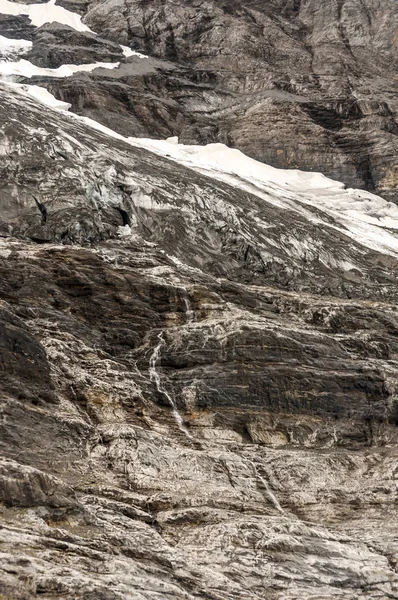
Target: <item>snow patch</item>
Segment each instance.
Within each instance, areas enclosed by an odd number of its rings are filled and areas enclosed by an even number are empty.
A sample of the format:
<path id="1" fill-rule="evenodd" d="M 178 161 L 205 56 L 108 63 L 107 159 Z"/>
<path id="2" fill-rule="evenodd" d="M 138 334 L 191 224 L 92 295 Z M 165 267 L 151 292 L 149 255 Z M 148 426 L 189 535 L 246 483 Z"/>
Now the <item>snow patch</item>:
<path id="1" fill-rule="evenodd" d="M 344 184 L 330 179 L 320 173 L 306 172 L 298 170 L 290 170 L 278 169 L 259 162 L 245 155 L 241 151 L 230 148 L 220 143 L 210 144 L 206 146 L 188 145 L 178 144 L 178 138 L 174 137 L 166 140 L 140 139 L 130 138 L 130 141 L 148 149 L 175 159 L 179 162 L 183 161 L 213 172 L 219 171 L 223 173 L 238 176 L 253 183 L 273 184 L 290 190 L 303 191 L 310 189 L 327 189 L 340 190 L 345 188 Z"/>
<path id="2" fill-rule="evenodd" d="M 30 97 L 51 108 L 66 111 L 71 107 L 71 104 L 61 101 L 57 99 L 49 92 L 46 89 L 39 86 L 33 85 L 20 84 L 11 82 L 3 82 L 10 87 L 11 87 L 20 93 L 24 94 Z"/>
<path id="3" fill-rule="evenodd" d="M 6 76 L 13 76 L 17 75 L 29 78 L 36 76 L 63 78 L 69 77 L 77 72 L 91 72 L 97 68 L 112 69 L 119 67 L 120 63 L 95 63 L 79 65 L 63 65 L 55 69 L 37 67 L 27 60 L 21 59 L 19 61 L 13 62 L 0 62 L 0 74 Z"/>
<path id="4" fill-rule="evenodd" d="M 138 52 L 137 52 L 126 46 L 120 45 L 121 48 L 125 57 L 128 58 L 132 56 L 137 56 L 141 58 L 148 58 L 147 56 Z"/>
<path id="5" fill-rule="evenodd" d="M 47 23 L 56 22 L 67 25 L 78 31 L 91 31 L 88 27 L 81 22 L 81 17 L 75 13 L 55 4 L 55 0 L 51 0 L 43 4 L 31 4 L 27 5 L 7 0 L 0 0 L 0 13 L 10 15 L 27 15 L 31 21 L 33 25 L 39 27 Z"/>
<path id="6" fill-rule="evenodd" d="M 32 42 L 28 40 L 20 39 L 11 39 L 4 37 L 0 35 L 0 60 L 13 60 L 18 57 L 22 55 L 30 50 L 32 46 Z"/>

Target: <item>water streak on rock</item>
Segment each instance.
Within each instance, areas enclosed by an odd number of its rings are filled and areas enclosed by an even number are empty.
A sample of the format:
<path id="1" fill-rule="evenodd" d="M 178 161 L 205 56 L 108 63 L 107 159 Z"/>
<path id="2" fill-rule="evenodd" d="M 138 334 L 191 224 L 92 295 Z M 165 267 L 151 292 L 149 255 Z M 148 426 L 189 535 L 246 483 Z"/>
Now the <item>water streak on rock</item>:
<path id="1" fill-rule="evenodd" d="M 162 384 L 160 376 L 157 370 L 156 365 L 160 357 L 160 352 L 162 347 L 165 343 L 163 336 L 163 332 L 160 332 L 158 336 L 159 342 L 155 348 L 150 358 L 149 364 L 150 366 L 149 371 L 150 375 L 150 379 L 154 382 L 159 393 L 160 394 L 166 397 L 172 409 L 173 415 L 177 424 L 179 429 L 190 439 L 193 439 L 185 427 L 183 419 L 171 395 L 167 391 Z"/>
<path id="2" fill-rule="evenodd" d="M 186 322 L 188 323 L 193 321 L 194 319 L 194 312 L 191 305 L 187 290 L 186 288 L 181 288 L 181 294 L 185 309 L 186 318 Z"/>
<path id="3" fill-rule="evenodd" d="M 271 502 L 274 506 L 279 512 L 284 513 L 284 511 L 275 495 L 270 488 L 268 483 L 265 478 L 264 478 L 259 474 L 255 464 L 251 461 L 251 465 L 254 471 L 255 479 L 261 483 L 265 490 L 266 494 Z"/>

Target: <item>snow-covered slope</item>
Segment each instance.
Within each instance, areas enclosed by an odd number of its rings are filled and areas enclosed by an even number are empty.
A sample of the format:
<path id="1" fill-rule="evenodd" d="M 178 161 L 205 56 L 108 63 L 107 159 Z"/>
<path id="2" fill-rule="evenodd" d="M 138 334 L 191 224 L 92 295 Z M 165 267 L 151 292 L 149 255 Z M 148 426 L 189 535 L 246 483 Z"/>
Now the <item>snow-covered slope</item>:
<path id="1" fill-rule="evenodd" d="M 27 60 L 21 59 L 19 61 L 13 62 L 0 62 L 0 75 L 6 76 L 22 76 L 26 78 L 39 77 L 54 77 L 61 78 L 68 77 L 78 72 L 91 72 L 97 68 L 114 69 L 118 67 L 120 63 L 99 63 L 76 65 L 63 65 L 56 69 L 52 69 L 37 67 Z"/>
<path id="2" fill-rule="evenodd" d="M 260 196 L 267 202 L 304 215 L 311 221 L 318 221 L 326 227 L 339 227 L 357 242 L 369 248 L 398 256 L 398 206 L 364 190 L 346 189 L 344 184 L 330 179 L 319 173 L 304 172 L 299 170 L 284 170 L 265 165 L 246 156 L 238 150 L 229 148 L 222 144 L 211 144 L 205 147 L 180 145 L 177 138 L 163 141 L 129 139 L 131 143 L 151 150 L 214 178 Z M 306 207 L 312 207 L 318 210 L 317 215 L 309 213 Z M 329 221 L 328 216 L 332 217 L 334 224 Z"/>

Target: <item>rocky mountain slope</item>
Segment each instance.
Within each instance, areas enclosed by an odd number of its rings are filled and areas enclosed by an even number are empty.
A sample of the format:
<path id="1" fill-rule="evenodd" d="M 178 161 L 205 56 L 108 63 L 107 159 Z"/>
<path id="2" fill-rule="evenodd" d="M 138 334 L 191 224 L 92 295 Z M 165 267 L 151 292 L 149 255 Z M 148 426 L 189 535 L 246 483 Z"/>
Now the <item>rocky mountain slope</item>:
<path id="1" fill-rule="evenodd" d="M 185 92 L 189 73 L 192 95 L 210 104 L 242 97 L 236 82 L 258 85 L 248 62 L 247 23 L 256 31 L 258 15 L 280 27 L 325 17 L 324 3 L 264 3 L 169 2 L 109 3 L 18 4 L 0 0 L 0 41 L 2 81 L 0 85 L 0 372 L 1 376 L 0 463 L 0 597 L 5 599 L 148 600 L 365 600 L 398 598 L 397 529 L 398 315 L 397 306 L 398 206 L 376 195 L 342 185 L 319 174 L 272 169 L 220 144 L 200 147 L 128 136 L 182 133 L 182 142 L 207 137 L 208 109 L 187 108 Z M 274 105 L 286 120 L 289 106 L 303 109 L 303 102 L 275 88 L 257 97 L 259 106 Z M 392 68 L 382 26 L 371 38 L 386 75 Z M 227 48 L 241 49 L 241 70 L 229 58 L 229 74 L 221 66 L 222 37 Z M 377 11 L 369 8 L 369 22 L 386 10 L 383 26 L 388 31 L 396 15 L 388 1 Z M 318 65 L 330 44 L 312 34 Z M 389 169 L 392 163 L 373 129 L 368 131 Z M 357 52 L 364 70 L 357 78 L 371 77 L 367 54 Z M 275 78 L 294 68 L 281 56 Z M 241 123 L 250 128 L 251 89 Z M 229 111 L 210 116 L 221 130 Z M 218 72 L 206 85 L 194 74 Z M 322 152 L 309 137 L 306 142 L 321 162 Z M 353 3 L 339 3 L 340 21 Z M 207 15 L 207 30 L 200 29 L 197 14 Z M 120 95 L 117 105 L 109 99 L 117 88 Z M 271 65 L 265 50 L 259 65 Z M 350 168 L 338 164 L 350 182 Z M 310 29 L 300 32 L 304 46 Z M 145 59 L 134 50 L 155 55 Z M 373 166 L 376 155 L 366 151 Z"/>
<path id="2" fill-rule="evenodd" d="M 57 68 L 60 64 L 117 61 L 122 58 L 116 44 L 121 43 L 152 57 L 149 61 L 130 60 L 115 71 L 76 76 L 71 79 L 47 79 L 41 83 L 58 97 L 72 104 L 73 110 L 97 120 L 124 134 L 157 138 L 177 135 L 186 143 L 222 142 L 239 149 L 254 158 L 278 167 L 320 171 L 351 186 L 375 191 L 387 198 L 397 201 L 397 119 L 398 13 L 395 0 L 275 0 L 271 1 L 215 0 L 93 0 L 61 0 L 61 5 L 81 14 L 87 29 L 76 32 L 67 26 L 43 24 L 34 31 L 27 20 L 6 17 L 1 25 L 2 31 L 17 32 L 34 42 L 29 57 L 36 66 Z M 94 40 L 87 27 L 101 36 Z"/>

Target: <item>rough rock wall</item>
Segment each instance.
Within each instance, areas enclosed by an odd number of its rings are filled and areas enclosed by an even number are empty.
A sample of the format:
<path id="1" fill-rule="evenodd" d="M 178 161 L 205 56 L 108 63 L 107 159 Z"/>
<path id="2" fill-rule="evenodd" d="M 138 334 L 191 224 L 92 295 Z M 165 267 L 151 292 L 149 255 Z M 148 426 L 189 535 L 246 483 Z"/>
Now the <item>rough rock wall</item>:
<path id="1" fill-rule="evenodd" d="M 395 222 L 385 206 L 365 212 L 359 236 L 327 209 L 344 192 L 320 189 L 325 205 L 306 203 L 307 196 L 270 183 L 260 193 L 254 184 L 222 180 L 97 131 L 72 115 L 49 110 L 18 89 L 0 85 L 0 541 L 0 597 L 5 600 L 61 599 L 92 600 L 363 600 L 398 598 L 397 551 L 397 255 Z M 228 140 L 254 156 L 279 164 L 318 168 L 347 182 L 394 193 L 394 56 L 395 3 L 389 2 L 161 2 L 88 3 L 67 1 L 64 5 L 80 12 L 101 37 L 56 23 L 34 28 L 26 17 L 0 16 L 0 34 L 33 41 L 28 58 L 38 66 L 54 68 L 66 63 L 121 62 L 120 68 L 60 78 L 19 79 L 44 85 L 78 111 L 129 135 L 180 136 L 187 141 Z M 124 58 L 119 41 L 155 55 L 152 59 Z M 375 206 L 370 195 L 344 190 L 352 206 Z"/>
<path id="2" fill-rule="evenodd" d="M 321 0 L 301 2 L 176 1 L 130 2 L 90 2 L 85 9 L 85 22 L 101 35 L 172 63 L 178 71 L 158 67 L 156 76 L 122 76 L 119 84 L 146 90 L 149 95 L 134 98 L 134 108 L 130 105 L 127 110 L 138 117 L 141 127 L 131 134 L 179 135 L 184 142 L 226 141 L 253 157 L 276 166 L 317 170 L 353 186 L 375 190 L 388 198 L 396 198 L 397 174 L 397 115 L 396 86 L 398 13 L 395 0 Z M 137 108 L 143 98 L 155 107 L 156 119 Z M 115 84 L 97 82 L 95 86 L 106 89 L 113 102 L 117 102 Z M 79 106 L 88 113 L 91 102 L 87 99 L 86 106 Z M 95 99 L 98 93 L 94 87 L 89 95 Z M 100 120 L 106 121 L 106 115 L 98 111 Z"/>
<path id="3" fill-rule="evenodd" d="M 2 169 L 0 263 L 0 372 L 1 376 L 0 465 L 1 537 L 0 592 L 7 600 L 55 599 L 154 600 L 247 600 L 372 599 L 398 598 L 396 513 L 397 327 L 396 256 L 373 252 L 332 225 L 320 224 L 320 210 L 301 218 L 295 208 L 277 208 L 272 193 L 266 199 L 198 173 L 150 152 L 97 132 L 72 116 L 40 107 L 31 99 L 4 86 L 0 89 Z M 311 253 L 311 239 L 323 244 L 325 254 Z M 302 255 L 298 238 L 308 250 Z"/>

